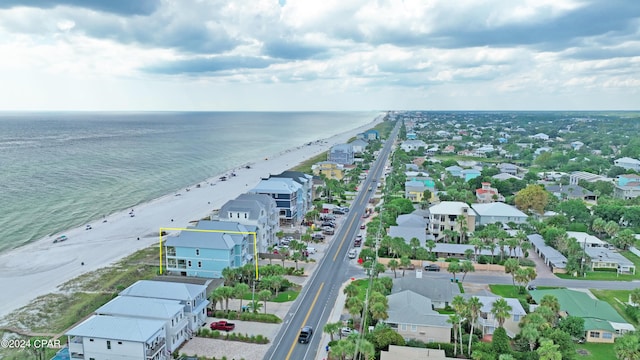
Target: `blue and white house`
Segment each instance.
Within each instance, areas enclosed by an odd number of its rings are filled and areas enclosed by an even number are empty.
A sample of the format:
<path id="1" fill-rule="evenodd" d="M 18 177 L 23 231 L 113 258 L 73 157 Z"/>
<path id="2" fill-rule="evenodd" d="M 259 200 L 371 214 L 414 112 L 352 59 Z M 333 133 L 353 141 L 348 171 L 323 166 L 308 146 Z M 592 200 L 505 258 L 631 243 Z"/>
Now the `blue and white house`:
<path id="1" fill-rule="evenodd" d="M 141 298 L 173 300 L 177 301 L 183 306 L 183 310 L 188 322 L 187 335 L 190 336 L 200 327 L 206 324 L 206 309 L 209 302 L 207 298 L 207 285 L 202 285 L 186 283 L 164 281 L 140 280 L 119 293 L 120 296 L 137 297 Z M 162 324 L 164 322 L 158 321 Z"/>
<path id="2" fill-rule="evenodd" d="M 352 145 L 348 144 L 339 144 L 332 146 L 329 152 L 329 156 L 328 161 L 332 161 L 340 164 L 347 165 L 352 165 L 354 162 L 354 151 Z"/>
<path id="3" fill-rule="evenodd" d="M 68 338 L 69 354 L 71 359 L 75 360 L 108 359 L 149 360 L 165 360 L 170 358 L 166 349 L 164 321 L 114 316 L 105 316 L 93 315 L 65 333 Z"/>
<path id="4" fill-rule="evenodd" d="M 222 270 L 227 267 L 238 268 L 253 260 L 254 250 L 254 234 L 257 230 L 255 226 L 246 226 L 236 222 L 224 221 L 210 221 L 200 220 L 195 228 L 183 231 L 176 237 L 168 238 L 165 242 L 165 260 L 167 272 L 184 276 L 211 278 L 222 278 Z"/>
<path id="5" fill-rule="evenodd" d="M 212 220 L 235 222 L 242 224 L 249 227 L 255 227 L 256 231 L 258 252 L 266 252 L 266 249 L 276 243 L 277 238 L 275 234 L 279 231 L 279 214 L 275 200 L 266 194 L 257 194 L 245 193 L 230 201 L 224 204 L 216 214 L 212 215 Z"/>
<path id="6" fill-rule="evenodd" d="M 275 200 L 279 215 L 279 220 L 281 224 L 288 224 L 300 222 L 304 216 L 303 209 L 299 209 L 299 205 L 305 202 L 301 199 L 304 195 L 304 191 L 301 185 L 291 179 L 279 178 L 262 179 L 250 192 L 258 194 L 264 194 L 271 197 Z"/>
<path id="7" fill-rule="evenodd" d="M 285 171 L 281 173 L 276 175 L 271 175 L 268 179 L 290 179 L 294 181 L 299 184 L 302 188 L 302 192 L 298 194 L 297 201 L 298 209 L 301 217 L 299 220 L 310 210 L 312 206 L 313 194 L 313 176 L 311 175 L 296 171 Z"/>
<path id="8" fill-rule="evenodd" d="M 184 307 L 178 300 L 152 299 L 148 298 L 124 296 L 118 296 L 101 307 L 96 310 L 97 315 L 126 317 L 131 318 L 154 320 L 159 320 L 164 322 L 166 345 L 167 352 L 172 352 L 179 348 L 188 338 L 188 319 L 184 312 Z"/>

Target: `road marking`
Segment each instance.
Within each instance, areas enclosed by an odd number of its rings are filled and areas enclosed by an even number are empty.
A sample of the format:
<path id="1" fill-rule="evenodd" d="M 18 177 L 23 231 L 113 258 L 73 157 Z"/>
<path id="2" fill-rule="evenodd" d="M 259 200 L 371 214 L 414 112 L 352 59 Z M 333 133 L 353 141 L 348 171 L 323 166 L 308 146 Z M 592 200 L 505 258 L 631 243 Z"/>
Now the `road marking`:
<path id="1" fill-rule="evenodd" d="M 312 303 L 303 321 L 303 325 L 301 326 L 306 326 L 306 324 L 311 313 L 317 301 L 321 291 L 323 289 L 324 283 L 325 282 L 322 282 Z M 298 341 L 297 337 L 296 337 L 290 348 L 289 352 L 287 353 L 286 360 L 290 359 L 290 357 L 296 344 L 298 343 Z M 314 331 L 318 332 L 318 329 L 314 329 Z"/>
<path id="2" fill-rule="evenodd" d="M 345 235 L 340 243 L 340 244 L 334 255 L 333 260 L 335 262 L 340 251 L 342 246 L 347 238 L 348 230 L 353 224 L 356 218 L 356 216 L 354 216 L 351 221 L 347 229 L 347 231 L 345 231 Z"/>

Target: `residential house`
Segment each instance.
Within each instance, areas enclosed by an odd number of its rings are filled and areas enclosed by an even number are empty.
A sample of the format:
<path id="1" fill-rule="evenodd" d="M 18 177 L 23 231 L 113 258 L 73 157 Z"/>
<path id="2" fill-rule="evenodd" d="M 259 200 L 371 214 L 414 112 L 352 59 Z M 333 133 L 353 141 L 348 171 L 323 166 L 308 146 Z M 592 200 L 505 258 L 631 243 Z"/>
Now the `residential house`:
<path id="1" fill-rule="evenodd" d="M 583 318 L 584 320 L 585 337 L 587 342 L 600 343 L 614 343 L 615 339 L 629 331 L 633 331 L 636 329 L 621 317 L 611 305 L 604 301 L 593 298 L 584 292 L 566 289 L 552 289 L 548 290 L 533 290 L 529 293 L 538 304 L 545 295 L 551 295 L 557 298 L 560 305 L 560 309 L 564 316 L 568 315 Z"/>
<path id="2" fill-rule="evenodd" d="M 450 154 L 455 152 L 455 146 L 451 145 L 447 145 L 442 151 L 443 154 Z"/>
<path id="3" fill-rule="evenodd" d="M 352 165 L 354 162 L 354 152 L 353 147 L 349 144 L 339 144 L 332 146 L 329 152 L 329 160 L 340 164 L 347 165 Z"/>
<path id="4" fill-rule="evenodd" d="M 352 147 L 355 154 L 361 154 L 365 152 L 367 145 L 368 147 L 368 142 L 362 139 L 357 139 L 349 143 Z"/>
<path id="5" fill-rule="evenodd" d="M 97 315 L 113 316 L 163 321 L 165 330 L 166 348 L 169 352 L 173 352 L 179 348 L 188 338 L 188 320 L 184 313 L 184 307 L 179 301 L 173 300 L 143 298 L 141 297 L 118 296 L 96 310 Z"/>
<path id="6" fill-rule="evenodd" d="M 544 152 L 549 152 L 553 150 L 549 147 L 538 147 L 534 152 L 534 156 L 538 156 Z"/>
<path id="7" fill-rule="evenodd" d="M 446 168 L 444 169 L 448 172 L 454 177 L 461 177 L 461 173 L 463 169 L 460 166 L 454 165 Z"/>
<path id="8" fill-rule="evenodd" d="M 634 263 L 618 252 L 612 249 L 604 247 L 585 247 L 585 252 L 589 258 L 588 264 L 593 271 L 615 269 L 618 274 L 635 274 L 636 269 Z"/>
<path id="9" fill-rule="evenodd" d="M 604 181 L 608 182 L 612 180 L 604 176 L 591 173 L 582 171 L 573 171 L 569 176 L 569 181 L 570 185 L 578 185 L 581 180 L 586 181 L 592 183 L 599 181 Z"/>
<path id="10" fill-rule="evenodd" d="M 478 177 L 481 176 L 481 171 L 477 169 L 473 168 L 469 169 L 465 169 L 461 171 L 461 175 L 460 175 L 464 180 L 466 182 L 470 180 Z"/>
<path id="11" fill-rule="evenodd" d="M 640 171 L 640 160 L 628 157 L 625 157 L 614 160 L 614 165 L 625 169 L 637 171 Z"/>
<path id="12" fill-rule="evenodd" d="M 444 350 L 439 349 L 419 348 L 394 345 L 389 345 L 388 350 L 380 350 L 380 360 L 395 360 L 399 359 L 406 360 L 455 360 L 455 358 L 446 357 Z"/>
<path id="13" fill-rule="evenodd" d="M 493 152 L 497 150 L 493 145 L 489 144 L 487 145 L 483 145 L 478 148 L 474 149 L 474 155 L 478 157 L 486 157 L 487 154 Z"/>
<path id="14" fill-rule="evenodd" d="M 375 130 L 371 129 L 366 131 L 363 133 L 363 139 L 368 140 L 376 140 L 380 139 L 380 136 L 378 130 Z"/>
<path id="15" fill-rule="evenodd" d="M 224 221 L 209 221 L 201 220 L 195 228 L 184 230 L 176 237 L 170 237 L 165 242 L 165 259 L 166 269 L 168 273 L 188 276 L 210 278 L 222 278 L 222 272 L 226 267 L 239 268 L 252 261 L 258 251 L 254 247 L 256 240 L 256 226 L 246 226 L 236 222 Z"/>
<path id="16" fill-rule="evenodd" d="M 509 163 L 501 163 L 496 166 L 500 171 L 502 173 L 511 174 L 509 175 L 517 176 L 520 170 L 520 168 L 516 165 Z"/>
<path id="17" fill-rule="evenodd" d="M 425 155 L 429 156 L 433 156 L 436 155 L 439 150 L 439 148 L 437 144 L 425 149 Z"/>
<path id="18" fill-rule="evenodd" d="M 551 193 L 559 199 L 563 200 L 570 199 L 579 199 L 585 201 L 596 201 L 597 199 L 596 195 L 592 192 L 578 185 L 547 184 L 544 186 L 547 191 Z"/>
<path id="19" fill-rule="evenodd" d="M 622 186 L 626 186 L 632 183 L 640 183 L 640 175 L 636 174 L 621 174 L 616 177 L 617 183 L 617 185 Z"/>
<path id="20" fill-rule="evenodd" d="M 184 307 L 184 313 L 188 321 L 188 335 L 190 336 L 194 333 L 202 326 L 206 324 L 206 309 L 209 302 L 207 299 L 207 285 L 201 285 L 186 283 L 148 280 L 140 280 L 119 293 L 120 296 L 142 297 L 143 298 L 157 299 L 176 300 Z"/>
<path id="21" fill-rule="evenodd" d="M 419 170 L 419 165 L 418 165 L 414 163 L 408 163 L 410 164 L 405 164 L 405 170 L 408 172 L 418 172 Z"/>
<path id="22" fill-rule="evenodd" d="M 406 138 L 409 140 L 416 140 L 417 138 L 417 134 L 414 132 L 409 132 L 406 134 Z"/>
<path id="23" fill-rule="evenodd" d="M 302 217 L 312 208 L 313 192 L 313 176 L 302 172 L 289 170 L 275 175 L 270 175 L 269 178 L 275 180 L 284 179 L 284 181 L 293 180 L 301 186 L 301 196 L 297 196 L 297 203 L 298 211 Z"/>
<path id="24" fill-rule="evenodd" d="M 495 179 L 503 181 L 511 179 L 521 180 L 523 180 L 518 177 L 510 174 L 504 173 L 493 175 L 492 178 Z"/>
<path id="25" fill-rule="evenodd" d="M 388 302 L 388 318 L 383 321 L 404 338 L 418 340 L 428 343 L 434 342 L 443 343 L 449 343 L 451 339 L 451 332 L 452 324 L 448 322 L 449 316 L 440 314 L 432 308 L 431 300 L 414 292 L 409 290 L 405 290 L 387 296 Z"/>
<path id="26" fill-rule="evenodd" d="M 405 182 L 405 197 L 415 203 L 419 203 L 423 200 L 424 192 L 427 188 L 423 182 L 410 180 Z"/>
<path id="27" fill-rule="evenodd" d="M 499 223 L 506 225 L 506 224 L 511 223 L 522 224 L 527 222 L 528 215 L 524 213 L 515 207 L 501 202 L 495 202 L 491 203 L 473 204 L 471 206 L 476 214 L 476 225 L 483 225 Z"/>
<path id="28" fill-rule="evenodd" d="M 328 179 L 343 180 L 345 171 L 343 164 L 339 164 L 335 162 L 329 161 L 323 161 L 312 165 L 312 169 L 313 175 L 317 176 L 324 175 Z"/>
<path id="29" fill-rule="evenodd" d="M 640 196 L 640 182 L 630 182 L 623 186 L 618 185 L 614 185 L 614 197 L 627 200 L 635 198 Z"/>
<path id="30" fill-rule="evenodd" d="M 430 299 L 429 309 L 443 309 L 447 307 L 456 295 L 460 295 L 460 290 L 457 284 L 451 282 L 447 279 L 428 278 L 398 278 L 393 280 L 392 294 L 408 290 Z"/>
<path id="31" fill-rule="evenodd" d="M 65 333 L 68 338 L 69 353 L 72 360 L 110 359 L 151 360 L 165 360 L 167 357 L 164 321 L 113 316 L 105 316 L 93 315 Z"/>
<path id="32" fill-rule="evenodd" d="M 541 235 L 537 234 L 532 234 L 527 236 L 528 239 L 532 246 L 532 250 L 536 252 L 553 273 L 566 273 L 567 258 L 554 248 L 545 244 L 545 242 Z"/>
<path id="33" fill-rule="evenodd" d="M 530 138 L 538 140 L 542 140 L 545 141 L 549 140 L 549 136 L 547 134 L 541 133 L 540 133 L 530 136 Z"/>
<path id="34" fill-rule="evenodd" d="M 276 202 L 279 213 L 279 220 L 281 224 L 287 224 L 298 223 L 303 219 L 305 212 L 299 206 L 303 201 L 304 192 L 302 186 L 298 183 L 290 179 L 284 179 L 270 178 L 268 179 L 263 179 L 249 192 L 259 194 L 265 194 L 273 198 Z"/>
<path id="35" fill-rule="evenodd" d="M 413 237 L 419 240 L 421 248 L 425 246 L 427 240 L 432 240 L 433 236 L 426 234 L 425 226 L 415 226 L 412 224 L 405 224 L 401 225 L 395 226 L 390 226 L 388 234 L 391 238 L 398 237 L 403 238 L 408 245 Z"/>
<path id="36" fill-rule="evenodd" d="M 432 252 L 440 259 L 452 258 L 465 259 L 468 251 L 471 249 L 472 253 L 476 251 L 473 245 L 465 244 L 448 243 L 438 242 Z M 522 251 L 518 246 L 514 249 L 509 249 L 507 245 L 501 250 L 497 245 L 493 250 L 485 248 L 479 249 L 478 248 L 477 255 L 490 256 L 497 256 L 502 253 L 506 256 L 514 256 L 519 258 L 523 257 Z"/>
<path id="37" fill-rule="evenodd" d="M 463 296 L 468 299 L 474 296 L 478 298 L 482 304 L 478 321 L 478 325 L 482 332 L 483 336 L 493 334 L 495 330 L 499 327 L 499 323 L 491 311 L 492 308 L 495 301 L 502 298 L 492 294 L 487 296 L 470 294 L 464 294 Z M 503 298 L 511 308 L 509 315 L 505 320 L 503 327 L 510 338 L 513 338 L 520 333 L 520 329 L 519 324 L 522 318 L 527 314 L 518 299 L 512 298 Z"/>
<path id="38" fill-rule="evenodd" d="M 441 240 L 445 235 L 444 231 L 449 230 L 454 231 L 459 233 L 463 230 L 462 227 L 465 227 L 467 232 L 473 232 L 475 229 L 475 221 L 476 213 L 464 202 L 444 201 L 429 208 L 430 213 L 429 222 L 429 232 L 434 236 L 436 240 Z M 459 216 L 462 221 L 457 221 Z"/>
<path id="39" fill-rule="evenodd" d="M 424 141 L 420 140 L 405 140 L 400 146 L 400 148 L 406 152 L 417 150 L 421 148 L 423 148 L 423 150 L 427 148 L 427 145 Z"/>
<path id="40" fill-rule="evenodd" d="M 593 235 L 591 235 L 585 232 L 567 231 L 567 236 L 570 238 L 574 238 L 580 244 L 582 248 L 592 247 L 597 248 L 607 248 L 611 245 L 609 243 L 604 241 Z"/>
<path id="41" fill-rule="evenodd" d="M 262 253 L 266 252 L 268 247 L 274 245 L 277 241 L 276 234 L 279 230 L 279 213 L 276 202 L 273 198 L 264 194 L 256 194 L 247 193 L 239 195 L 236 199 L 228 201 L 221 207 L 216 216 L 212 216 L 212 220 L 229 221 L 239 223 L 249 227 L 255 227 L 256 231 L 256 238 L 257 250 Z"/>
<path id="42" fill-rule="evenodd" d="M 479 203 L 489 203 L 498 201 L 503 203 L 505 200 L 504 196 L 501 195 L 496 188 L 491 188 L 491 183 L 487 182 L 481 182 L 482 187 L 476 190 L 476 196 Z"/>
<path id="43" fill-rule="evenodd" d="M 580 141 L 572 141 L 570 144 L 573 150 L 580 150 L 584 145 L 584 143 Z"/>

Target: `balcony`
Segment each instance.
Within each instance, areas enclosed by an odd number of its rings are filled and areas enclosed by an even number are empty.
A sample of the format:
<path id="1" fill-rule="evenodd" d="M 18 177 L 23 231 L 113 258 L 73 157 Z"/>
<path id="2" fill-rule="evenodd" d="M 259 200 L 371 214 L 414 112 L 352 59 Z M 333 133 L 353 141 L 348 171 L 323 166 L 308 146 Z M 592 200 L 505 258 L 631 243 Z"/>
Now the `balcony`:
<path id="1" fill-rule="evenodd" d="M 153 358 L 157 353 L 165 348 L 165 339 L 163 338 L 157 338 L 157 340 L 152 344 L 146 344 L 146 357 L 149 359 Z"/>

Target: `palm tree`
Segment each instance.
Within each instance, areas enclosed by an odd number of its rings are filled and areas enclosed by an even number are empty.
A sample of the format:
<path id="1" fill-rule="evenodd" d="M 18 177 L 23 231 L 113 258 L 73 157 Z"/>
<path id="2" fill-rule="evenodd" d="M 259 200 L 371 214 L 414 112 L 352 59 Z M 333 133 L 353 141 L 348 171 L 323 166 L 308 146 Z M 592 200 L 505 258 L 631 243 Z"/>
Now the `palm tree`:
<path id="1" fill-rule="evenodd" d="M 478 237 L 474 237 L 469 240 L 469 244 L 474 246 L 474 261 L 476 261 L 477 263 L 478 257 L 478 253 L 481 248 L 483 245 L 483 244 L 482 240 Z"/>
<path id="2" fill-rule="evenodd" d="M 458 215 L 456 218 L 456 222 L 458 226 L 460 239 L 460 243 L 465 243 L 465 240 L 466 234 L 468 230 L 467 221 L 466 217 L 462 215 Z"/>
<path id="3" fill-rule="evenodd" d="M 535 324 L 528 324 L 524 326 L 523 326 L 521 331 L 520 334 L 521 337 L 526 340 L 529 345 L 530 352 L 531 351 L 533 351 L 537 342 L 538 337 L 539 338 L 540 334 Z"/>
<path id="4" fill-rule="evenodd" d="M 369 312 L 370 312 L 372 318 L 376 320 L 384 320 L 388 318 L 387 307 L 384 303 L 376 302 L 370 306 Z"/>
<path id="5" fill-rule="evenodd" d="M 400 260 L 400 266 L 404 267 L 403 268 L 402 275 L 404 277 L 406 269 L 411 265 L 411 263 L 410 259 L 406 256 L 402 256 Z M 394 273 L 395 275 L 395 270 Z"/>
<path id="6" fill-rule="evenodd" d="M 426 248 L 428 249 L 430 257 L 431 256 L 433 256 L 433 250 L 436 246 L 436 244 L 434 240 L 428 240 L 425 245 Z"/>
<path id="7" fill-rule="evenodd" d="M 448 272 L 452 274 L 454 282 L 457 282 L 456 275 L 456 273 L 460 273 L 462 269 L 461 268 L 460 263 L 456 261 L 452 262 L 450 262 L 448 266 Z"/>
<path id="8" fill-rule="evenodd" d="M 354 357 L 354 359 L 358 359 L 359 358 L 358 354 L 362 354 L 364 359 L 366 360 L 375 359 L 375 346 L 369 341 L 365 339 L 360 338 L 356 340 L 356 346 L 357 352 Z"/>
<path id="9" fill-rule="evenodd" d="M 465 276 L 466 278 L 467 273 L 471 272 L 475 272 L 475 268 L 472 262 L 470 261 L 465 261 L 461 263 L 460 269 L 463 274 L 463 278 L 462 278 L 461 282 L 464 282 Z"/>
<path id="10" fill-rule="evenodd" d="M 458 336 L 458 329 L 457 325 L 462 322 L 461 321 L 461 316 L 458 314 L 454 313 L 449 315 L 449 320 L 448 318 L 447 322 L 452 324 L 454 340 L 454 358 L 457 354 Z"/>
<path id="11" fill-rule="evenodd" d="M 397 260 L 395 259 L 391 259 L 388 263 L 388 265 L 387 266 L 392 270 L 394 274 L 394 278 L 396 278 L 396 269 L 398 268 L 399 264 Z"/>
<path id="12" fill-rule="evenodd" d="M 420 246 L 420 242 L 418 238 L 414 237 L 413 236 L 410 240 L 409 244 L 412 250 L 412 256 L 415 260 L 416 256 L 416 251 Z"/>
<path id="13" fill-rule="evenodd" d="M 234 289 L 234 296 L 235 298 L 240 300 L 240 306 L 239 311 L 242 312 L 242 305 L 243 297 L 247 295 L 249 293 L 250 289 L 249 285 L 243 283 L 239 283 L 234 286 L 233 291 Z"/>
<path id="14" fill-rule="evenodd" d="M 636 289 L 632 290 L 629 296 L 629 298 L 630 302 L 636 306 L 640 306 L 640 288 L 634 288 Z"/>
<path id="15" fill-rule="evenodd" d="M 468 315 L 471 320 L 470 325 L 470 333 L 468 347 L 468 355 L 471 356 L 471 344 L 473 337 L 473 333 L 475 324 L 475 320 L 479 317 L 480 311 L 483 305 L 480 301 L 479 298 L 474 296 L 469 299 L 467 303 Z"/>
<path id="16" fill-rule="evenodd" d="M 345 304 L 347 308 L 349 313 L 354 319 L 354 321 L 360 318 L 362 314 L 362 312 L 364 308 L 364 301 L 359 298 L 355 296 L 348 298 Z"/>
<path id="17" fill-rule="evenodd" d="M 230 286 L 222 286 L 218 288 L 215 290 L 219 291 L 220 296 L 225 300 L 225 310 L 229 311 L 229 299 L 233 297 L 234 295 L 234 288 Z"/>
<path id="18" fill-rule="evenodd" d="M 357 287 L 355 283 L 351 282 L 346 286 L 345 287 L 343 291 L 347 296 L 347 298 L 356 296 L 359 292 L 359 288 Z"/>
<path id="19" fill-rule="evenodd" d="M 519 264 L 517 259 L 515 259 L 511 258 L 511 259 L 506 260 L 504 264 L 505 273 L 510 274 L 511 274 L 512 278 L 512 282 L 515 289 L 515 276 L 516 272 L 519 268 Z"/>
<path id="20" fill-rule="evenodd" d="M 460 349 L 461 353 L 463 352 L 462 337 L 462 323 L 467 315 L 467 302 L 461 295 L 457 295 L 452 299 L 451 306 L 459 317 L 457 318 L 458 322 L 458 331 L 460 343 Z"/>
<path id="21" fill-rule="evenodd" d="M 491 312 L 498 323 L 498 327 L 503 327 L 504 322 L 510 315 L 512 308 L 504 298 L 498 298 L 492 305 Z"/>
<path id="22" fill-rule="evenodd" d="M 267 305 L 267 301 L 271 299 L 272 295 L 271 291 L 266 289 L 264 290 L 259 291 L 257 295 L 258 299 L 264 302 L 264 312 L 266 315 Z"/>
<path id="23" fill-rule="evenodd" d="M 342 323 L 340 322 L 328 322 L 330 323 L 326 323 L 323 329 L 324 332 L 330 335 L 330 341 L 334 342 L 334 334 L 340 331 L 341 326 L 342 328 Z"/>
<path id="24" fill-rule="evenodd" d="M 640 333 L 626 333 L 624 336 L 617 338 L 615 342 L 614 349 L 617 359 L 622 360 L 636 360 L 640 359 Z"/>
<path id="25" fill-rule="evenodd" d="M 606 225 L 604 230 L 610 238 L 614 237 L 616 235 L 620 228 L 618 224 L 617 223 L 613 221 L 609 221 Z"/>
<path id="26" fill-rule="evenodd" d="M 223 298 L 218 290 L 220 288 L 217 288 L 213 291 L 212 291 L 209 297 L 210 301 L 212 305 L 212 310 L 215 311 L 217 303 L 220 302 L 221 308 L 222 306 L 222 302 Z"/>
<path id="27" fill-rule="evenodd" d="M 603 219 L 599 217 L 598 217 L 593 220 L 593 221 L 591 226 L 592 230 L 596 232 L 599 236 L 600 235 L 604 232 L 607 222 Z"/>
<path id="28" fill-rule="evenodd" d="M 562 354 L 559 349 L 559 345 L 554 344 L 552 340 L 542 339 L 539 347 L 536 351 L 538 354 L 540 360 L 562 360 Z"/>

